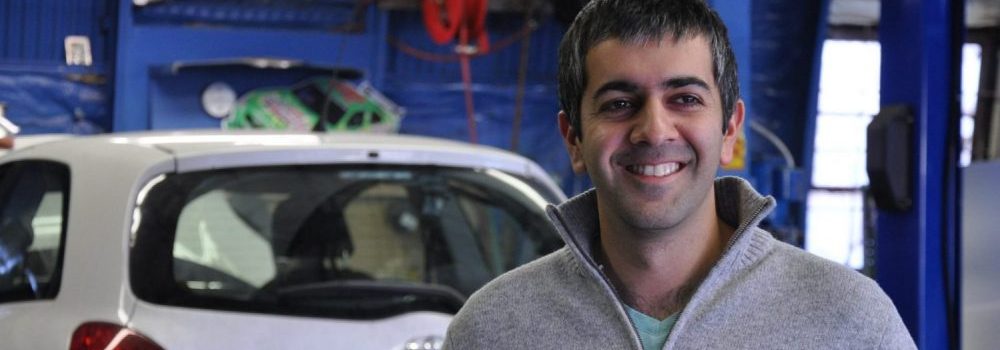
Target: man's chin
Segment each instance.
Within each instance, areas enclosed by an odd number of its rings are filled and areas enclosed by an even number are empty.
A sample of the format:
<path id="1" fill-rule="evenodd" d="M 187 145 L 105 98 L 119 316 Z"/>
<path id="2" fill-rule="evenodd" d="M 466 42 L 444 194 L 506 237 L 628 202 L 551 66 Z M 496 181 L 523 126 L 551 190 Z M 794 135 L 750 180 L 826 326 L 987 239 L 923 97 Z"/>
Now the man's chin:
<path id="1" fill-rule="evenodd" d="M 677 226 L 679 220 L 670 215 L 667 209 L 649 208 L 625 208 L 624 223 L 634 232 L 645 235 L 650 234 L 657 234 L 661 232 L 668 231 Z"/>

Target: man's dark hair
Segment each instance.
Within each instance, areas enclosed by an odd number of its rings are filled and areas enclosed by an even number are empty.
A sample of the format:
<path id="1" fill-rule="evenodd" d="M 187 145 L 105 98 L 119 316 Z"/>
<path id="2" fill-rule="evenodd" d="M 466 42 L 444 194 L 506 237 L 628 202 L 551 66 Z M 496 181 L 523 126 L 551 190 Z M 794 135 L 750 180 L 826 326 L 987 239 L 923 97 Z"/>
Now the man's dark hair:
<path id="1" fill-rule="evenodd" d="M 661 40 L 669 34 L 674 40 L 704 36 L 708 41 L 713 59 L 713 72 L 716 83 L 720 90 L 723 114 L 721 130 L 725 131 L 736 101 L 739 97 L 736 60 L 728 38 L 727 29 L 717 13 L 701 0 L 661 0 L 655 1 L 619 0 L 593 0 L 582 9 L 563 38 L 559 50 L 559 96 L 561 107 L 568 117 L 578 139 L 582 137 L 580 107 L 587 81 L 586 70 L 586 53 L 599 43 L 612 38 L 630 44 L 642 44 Z"/>

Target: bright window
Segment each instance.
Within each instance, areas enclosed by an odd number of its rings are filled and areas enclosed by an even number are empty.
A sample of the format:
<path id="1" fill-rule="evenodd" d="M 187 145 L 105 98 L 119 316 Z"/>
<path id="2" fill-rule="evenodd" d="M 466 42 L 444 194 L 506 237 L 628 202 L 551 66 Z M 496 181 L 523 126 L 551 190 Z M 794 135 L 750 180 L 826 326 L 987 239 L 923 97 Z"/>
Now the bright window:
<path id="1" fill-rule="evenodd" d="M 813 164 L 812 185 L 808 198 L 805 247 L 810 252 L 857 269 L 864 268 L 864 224 L 862 187 L 868 184 L 866 169 L 866 127 L 879 110 L 880 64 L 880 44 L 875 41 L 831 40 L 824 42 L 821 71 Z M 961 165 L 967 165 L 971 157 L 971 143 L 975 106 L 978 90 L 981 50 L 979 44 L 966 44 L 963 49 L 961 96 L 961 134 L 963 145 L 960 159 Z"/>

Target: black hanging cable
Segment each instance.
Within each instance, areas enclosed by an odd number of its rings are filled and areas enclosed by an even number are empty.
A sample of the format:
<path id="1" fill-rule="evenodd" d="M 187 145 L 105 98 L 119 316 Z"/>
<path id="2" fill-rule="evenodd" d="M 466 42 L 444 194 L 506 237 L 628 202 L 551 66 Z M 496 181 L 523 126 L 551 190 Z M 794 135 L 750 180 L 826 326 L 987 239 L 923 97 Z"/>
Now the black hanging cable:
<path id="1" fill-rule="evenodd" d="M 323 99 L 322 103 L 323 107 L 316 124 L 313 128 L 313 131 L 326 131 L 326 124 L 331 102 L 331 96 L 334 90 L 334 86 L 339 78 L 339 74 L 340 66 L 346 44 L 346 36 L 341 35 L 339 46 L 334 62 L 334 66 L 328 82 L 324 86 L 322 91 Z M 360 18 L 363 22 L 363 12 L 359 13 L 357 9 L 364 9 L 376 0 L 358 0 L 355 13 L 355 22 Z"/>
<path id="2" fill-rule="evenodd" d="M 529 34 L 522 39 L 520 57 L 517 88 L 515 100 L 515 111 L 511 133 L 510 149 L 514 152 L 519 152 L 520 130 L 523 116 L 524 102 L 524 98 L 527 81 L 527 76 L 530 45 L 531 31 L 528 31 Z M 524 26 L 532 29 L 535 25 L 533 17 L 535 5 L 533 1 L 526 1 L 524 6 L 526 6 L 524 14 Z"/>

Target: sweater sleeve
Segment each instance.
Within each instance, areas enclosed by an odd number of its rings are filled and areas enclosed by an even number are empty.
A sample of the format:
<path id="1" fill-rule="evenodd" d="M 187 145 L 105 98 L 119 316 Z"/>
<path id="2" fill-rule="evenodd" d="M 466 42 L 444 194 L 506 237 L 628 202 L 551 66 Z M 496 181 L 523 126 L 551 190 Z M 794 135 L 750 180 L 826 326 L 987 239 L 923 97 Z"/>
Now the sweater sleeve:
<path id="1" fill-rule="evenodd" d="M 481 326 L 479 320 L 474 316 L 478 313 L 474 311 L 468 306 L 461 310 L 451 322 L 445 336 L 445 340 L 443 345 L 443 349 L 477 349 L 481 347 L 477 340 L 482 338 L 477 335 Z"/>
<path id="2" fill-rule="evenodd" d="M 898 312 L 893 312 L 888 318 L 882 334 L 880 343 L 878 349 L 917 349 L 914 341 L 904 324 Z"/>

